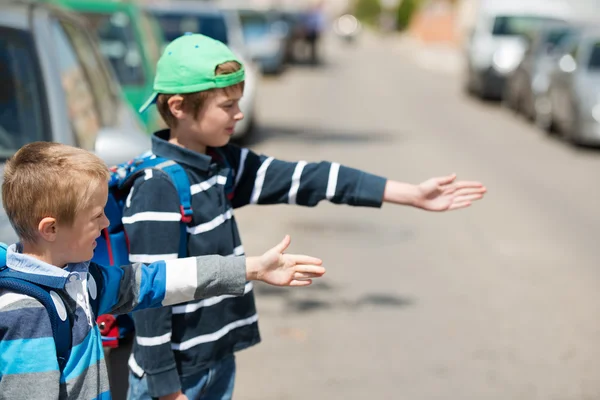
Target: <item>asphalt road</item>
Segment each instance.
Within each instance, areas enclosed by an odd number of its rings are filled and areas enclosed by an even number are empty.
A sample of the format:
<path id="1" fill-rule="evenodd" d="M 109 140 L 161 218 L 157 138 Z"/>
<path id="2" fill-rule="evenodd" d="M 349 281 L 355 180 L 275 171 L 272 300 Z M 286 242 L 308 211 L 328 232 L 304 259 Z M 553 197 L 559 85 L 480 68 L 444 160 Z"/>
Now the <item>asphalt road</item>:
<path id="1" fill-rule="evenodd" d="M 257 295 L 263 344 L 238 354 L 238 379 L 234 398 L 245 400 L 355 399 L 567 400 L 600 399 L 600 336 L 599 197 L 600 150 L 576 149 L 546 135 L 492 103 L 484 103 L 466 98 L 461 91 L 457 55 L 445 49 L 423 49 L 404 41 L 367 36 L 355 47 L 328 45 L 325 64 L 318 68 L 296 66 L 277 79 L 266 79 L 260 87 L 259 106 L 260 131 L 248 144 L 256 151 L 287 160 L 333 160 L 399 180 L 416 183 L 431 177 L 456 172 L 460 178 L 481 180 L 489 188 L 486 198 L 469 209 L 442 214 L 388 205 L 379 210 L 322 204 L 312 209 L 288 206 L 250 207 L 236 212 L 247 254 L 258 254 L 275 244 L 287 233 L 292 234 L 292 251 L 322 256 L 329 270 L 325 278 L 308 289 L 276 289 L 259 285 Z"/>

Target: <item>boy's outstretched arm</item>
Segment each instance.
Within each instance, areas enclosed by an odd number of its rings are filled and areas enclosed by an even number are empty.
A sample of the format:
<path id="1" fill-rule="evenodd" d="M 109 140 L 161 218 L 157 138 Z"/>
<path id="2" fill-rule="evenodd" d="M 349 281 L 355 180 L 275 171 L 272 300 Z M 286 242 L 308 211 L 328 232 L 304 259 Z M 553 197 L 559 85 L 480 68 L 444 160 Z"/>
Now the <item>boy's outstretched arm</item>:
<path id="1" fill-rule="evenodd" d="M 463 208 L 482 197 L 486 190 L 480 182 L 457 181 L 454 174 L 446 177 L 432 178 L 418 185 L 389 180 L 369 173 L 330 162 L 307 163 L 303 161 L 297 162 L 288 162 L 257 154 L 249 150 L 229 145 L 224 150 L 235 171 L 234 189 L 232 203 L 233 207 L 241 207 L 248 204 L 274 204 L 283 203 L 307 206 L 314 206 L 324 199 L 333 203 L 357 206 L 379 207 L 385 202 L 412 206 L 432 211 L 443 211 Z"/>
<path id="2" fill-rule="evenodd" d="M 452 174 L 444 177 L 431 178 L 417 185 L 394 181 L 388 181 L 385 188 L 384 195 L 384 202 L 411 206 L 430 211 L 448 211 L 467 207 L 471 205 L 473 201 L 481 199 L 487 190 L 480 182 L 472 181 L 456 181 L 456 175 Z"/>
<path id="3" fill-rule="evenodd" d="M 125 313 L 153 307 L 161 307 L 223 294 L 243 295 L 246 280 L 255 280 L 278 286 L 307 286 L 312 283 L 312 279 L 320 277 L 326 272 L 320 259 L 305 255 L 284 254 L 291 240 L 287 235 L 282 242 L 258 257 L 244 257 L 202 256 L 155 262 L 148 265 L 138 263 L 119 268 L 98 266 L 101 271 L 103 280 L 100 284 L 100 314 L 109 313 Z"/>

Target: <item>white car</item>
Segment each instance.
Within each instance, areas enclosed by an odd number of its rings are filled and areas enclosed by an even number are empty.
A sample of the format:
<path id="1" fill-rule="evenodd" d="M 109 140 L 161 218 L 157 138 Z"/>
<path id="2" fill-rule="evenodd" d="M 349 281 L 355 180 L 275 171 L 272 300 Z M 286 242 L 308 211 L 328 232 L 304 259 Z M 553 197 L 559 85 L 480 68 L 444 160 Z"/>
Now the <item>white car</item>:
<path id="1" fill-rule="evenodd" d="M 571 9 L 567 2 L 560 0 L 540 0 L 536 1 L 510 0 L 482 0 L 481 5 L 467 38 L 465 49 L 466 65 L 465 90 L 480 97 L 501 98 L 507 76 L 515 70 L 521 61 L 527 48 L 527 42 L 525 37 L 529 32 L 534 31 L 547 22 L 552 21 L 564 21 L 570 19 Z"/>
<path id="2" fill-rule="evenodd" d="M 251 133 L 255 125 L 255 110 L 257 83 L 259 73 L 256 66 L 248 55 L 244 42 L 242 27 L 238 13 L 232 10 L 224 10 L 207 3 L 184 1 L 176 1 L 160 2 L 149 4 L 145 7 L 158 21 L 162 29 L 164 38 L 167 43 L 188 32 L 199 33 L 211 37 L 224 43 L 232 50 L 244 65 L 246 74 L 244 94 L 240 102 L 240 108 L 244 115 L 244 119 L 237 124 L 234 138 L 244 137 Z"/>

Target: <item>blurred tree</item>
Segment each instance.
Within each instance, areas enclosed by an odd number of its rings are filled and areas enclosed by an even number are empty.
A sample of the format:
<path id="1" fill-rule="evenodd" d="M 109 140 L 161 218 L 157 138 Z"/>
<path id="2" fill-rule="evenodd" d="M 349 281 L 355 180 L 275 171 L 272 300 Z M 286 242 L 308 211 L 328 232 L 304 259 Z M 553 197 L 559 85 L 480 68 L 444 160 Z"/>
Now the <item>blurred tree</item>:
<path id="1" fill-rule="evenodd" d="M 377 23 L 381 13 L 381 5 L 379 0 L 356 0 L 354 6 L 354 10 L 355 16 L 363 22 L 367 24 L 375 24 Z"/>
<path id="2" fill-rule="evenodd" d="M 397 29 L 402 30 L 407 29 L 415 12 L 418 9 L 422 2 L 422 0 L 402 0 L 399 5 L 397 9 Z"/>

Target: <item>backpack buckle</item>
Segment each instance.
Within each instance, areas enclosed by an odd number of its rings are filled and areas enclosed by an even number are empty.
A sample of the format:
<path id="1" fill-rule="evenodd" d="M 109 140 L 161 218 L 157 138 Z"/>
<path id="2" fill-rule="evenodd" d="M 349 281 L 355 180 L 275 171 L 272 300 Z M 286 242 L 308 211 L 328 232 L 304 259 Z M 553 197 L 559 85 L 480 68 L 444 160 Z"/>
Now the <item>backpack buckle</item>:
<path id="1" fill-rule="evenodd" d="M 183 206 L 184 205 L 180 205 L 181 221 L 187 224 L 188 222 L 189 224 L 192 220 L 192 216 L 193 212 L 191 208 L 186 210 Z"/>

